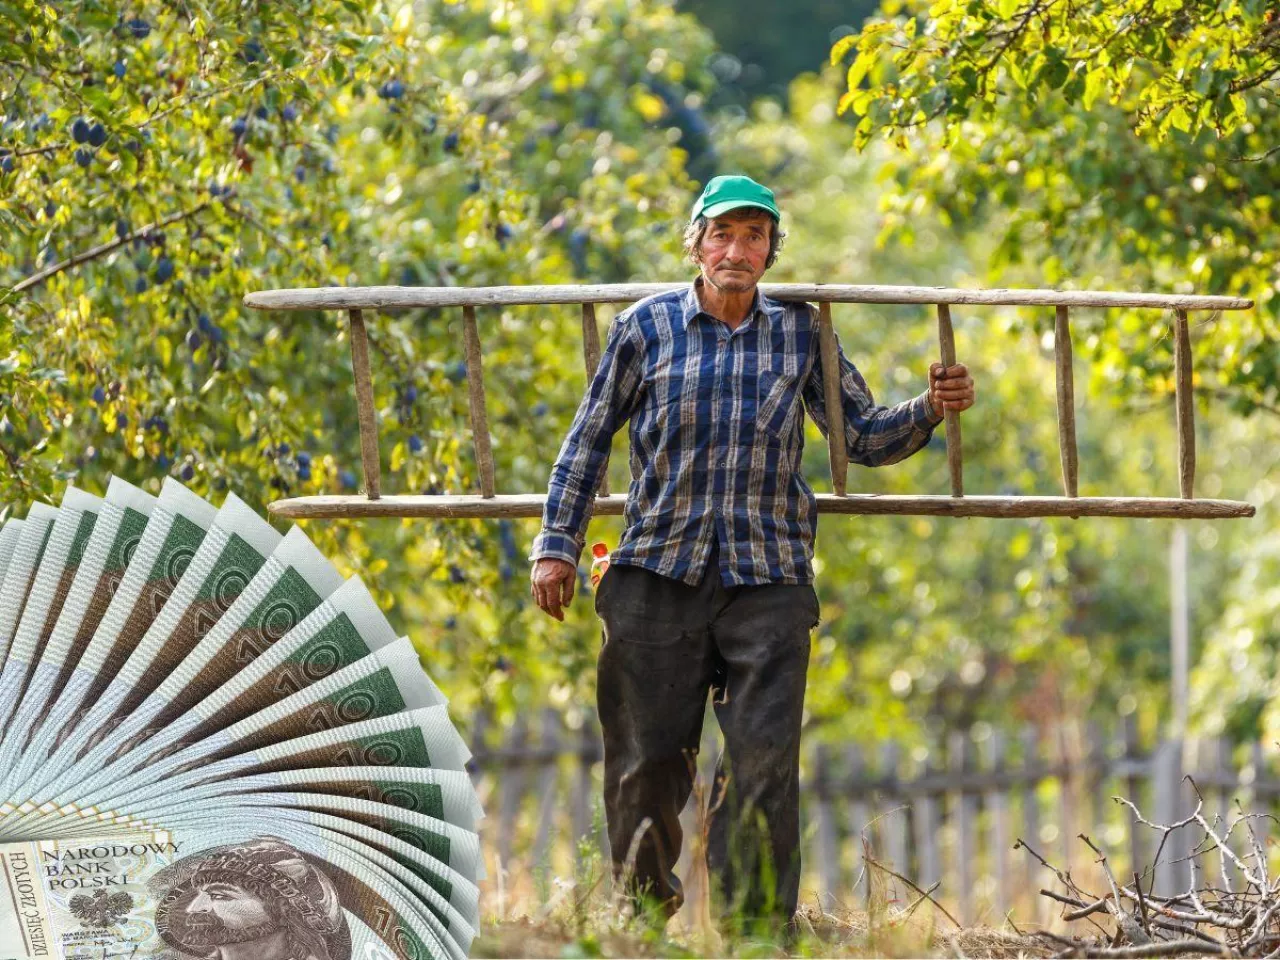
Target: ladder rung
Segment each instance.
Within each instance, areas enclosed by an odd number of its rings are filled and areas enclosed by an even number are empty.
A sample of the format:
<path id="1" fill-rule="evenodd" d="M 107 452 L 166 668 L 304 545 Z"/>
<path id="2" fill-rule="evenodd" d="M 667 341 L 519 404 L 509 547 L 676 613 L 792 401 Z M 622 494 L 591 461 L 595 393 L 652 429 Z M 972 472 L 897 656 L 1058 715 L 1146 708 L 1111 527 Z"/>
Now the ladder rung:
<path id="1" fill-rule="evenodd" d="M 818 513 L 1009 518 L 1059 516 L 1194 519 L 1245 518 L 1255 516 L 1255 507 L 1247 502 L 1229 500 L 1140 497 L 982 496 L 900 495 L 860 494 L 816 494 Z M 477 518 L 541 518 L 546 499 L 544 494 L 498 495 L 491 497 L 472 495 L 384 495 L 375 501 L 358 495 L 309 496 L 270 502 L 268 510 L 274 516 L 291 519 L 420 518 L 456 519 Z M 622 516 L 626 494 L 596 497 L 593 516 Z"/>

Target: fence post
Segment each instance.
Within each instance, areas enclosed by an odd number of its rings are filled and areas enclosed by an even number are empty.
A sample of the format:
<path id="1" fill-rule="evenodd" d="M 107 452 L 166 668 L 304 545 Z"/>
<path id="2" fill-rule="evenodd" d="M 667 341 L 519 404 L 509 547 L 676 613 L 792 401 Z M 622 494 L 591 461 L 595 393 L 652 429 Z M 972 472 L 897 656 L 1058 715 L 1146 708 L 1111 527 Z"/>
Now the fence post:
<path id="1" fill-rule="evenodd" d="M 1058 801 L 1059 812 L 1058 823 L 1062 848 L 1062 870 L 1069 872 L 1077 846 L 1083 846 L 1077 837 L 1074 795 L 1078 780 L 1076 768 L 1070 753 L 1065 721 L 1059 721 L 1055 726 L 1055 758 L 1058 769 L 1058 782 L 1059 786 Z"/>
<path id="2" fill-rule="evenodd" d="M 505 744 L 498 752 L 500 763 L 504 768 L 499 789 L 499 824 L 497 844 L 500 861 L 499 870 L 506 870 L 513 853 L 516 828 L 521 804 L 526 791 L 527 768 L 523 763 L 511 763 L 511 759 L 522 755 L 528 743 L 528 731 L 527 724 L 523 717 L 519 717 L 513 726 Z"/>
<path id="3" fill-rule="evenodd" d="M 984 765 L 992 777 L 993 785 L 985 799 L 990 821 L 991 859 L 995 881 L 994 899 L 997 912 L 1003 919 L 1011 908 L 1009 861 L 1010 850 L 1008 789 L 1005 782 L 1006 772 L 1006 737 L 1002 731 L 993 730 L 986 742 L 985 761 Z"/>
<path id="4" fill-rule="evenodd" d="M 590 834 L 592 827 L 592 803 L 594 791 L 592 769 L 600 757 L 600 744 L 593 718 L 589 717 L 583 721 L 578 737 L 578 743 L 575 760 L 574 788 L 571 805 L 572 839 L 575 847 L 574 855 L 576 860 L 576 846 L 582 839 Z M 600 849 L 607 859 L 608 854 L 607 839 Z"/>
<path id="5" fill-rule="evenodd" d="M 876 816 L 879 833 L 884 839 L 884 854 L 895 870 L 904 875 L 909 875 L 910 868 L 909 849 L 909 828 L 915 817 L 915 812 L 906 808 L 907 797 L 899 774 L 902 748 L 895 742 L 886 740 L 880 748 L 880 780 L 888 785 L 876 797 Z"/>
<path id="6" fill-rule="evenodd" d="M 1022 839 L 1041 853 L 1039 800 L 1036 790 L 1043 771 L 1039 759 L 1039 729 L 1029 726 L 1021 731 L 1019 738 L 1022 751 L 1022 766 L 1021 773 L 1023 826 Z M 1041 899 L 1033 894 L 1040 888 L 1041 867 L 1034 857 L 1023 853 L 1024 889 L 1033 893 L 1032 905 L 1039 903 Z"/>
<path id="7" fill-rule="evenodd" d="M 865 901 L 870 889 L 870 881 L 865 872 L 872 868 L 866 863 L 863 841 L 864 831 L 873 856 L 879 860 L 884 854 L 884 844 L 876 842 L 876 837 L 884 834 L 877 829 L 880 825 L 872 826 L 872 799 L 866 767 L 861 751 L 857 745 L 850 745 L 845 752 L 846 764 L 844 785 L 846 794 L 851 800 L 851 810 L 848 822 L 848 834 L 852 851 L 851 859 L 852 893 L 854 900 Z"/>
<path id="8" fill-rule="evenodd" d="M 542 712 L 542 735 L 537 751 L 538 776 L 536 790 L 539 801 L 538 821 L 533 848 L 532 867 L 539 868 L 549 853 L 552 830 L 558 809 L 556 803 L 559 776 L 558 761 L 561 750 L 560 732 L 562 725 L 561 717 L 553 708 L 547 707 Z"/>
<path id="9" fill-rule="evenodd" d="M 833 801 L 836 792 L 834 788 L 830 748 L 825 744 L 818 744 L 813 755 L 814 772 L 812 781 L 815 798 L 816 833 L 815 837 L 818 868 L 821 886 L 819 891 L 820 901 L 824 910 L 830 907 L 842 890 L 840 862 L 841 846 L 840 830 L 836 818 Z"/>
<path id="10" fill-rule="evenodd" d="M 1166 739 L 1159 742 L 1152 761 L 1152 778 L 1155 794 L 1154 817 L 1147 817 L 1157 823 L 1168 824 L 1184 818 L 1190 811 L 1184 803 L 1183 778 L 1183 741 L 1179 739 Z M 1154 892 L 1158 895 L 1170 896 L 1186 891 L 1190 879 L 1189 868 L 1183 860 L 1189 849 L 1186 827 L 1171 833 L 1164 847 L 1154 880 Z"/>
<path id="11" fill-rule="evenodd" d="M 918 793 L 912 805 L 913 823 L 918 864 L 916 881 L 923 889 L 941 879 L 937 839 L 939 821 L 936 798 L 932 791 L 936 789 L 928 783 L 939 770 L 934 757 L 938 749 L 932 748 L 927 755 L 920 775 L 927 782 Z"/>
<path id="12" fill-rule="evenodd" d="M 972 923 L 974 914 L 973 885 L 975 877 L 974 862 L 976 855 L 976 820 L 973 795 L 967 790 L 964 782 L 971 769 L 968 734 L 954 729 L 948 736 L 948 768 L 954 779 L 950 795 L 950 816 L 954 839 L 952 849 L 955 860 L 953 876 L 956 882 L 956 893 L 961 921 L 966 924 Z"/>
<path id="13" fill-rule="evenodd" d="M 1144 779 L 1149 781 L 1150 767 L 1142 755 L 1138 735 L 1136 711 L 1123 717 L 1124 764 L 1127 771 L 1125 782 L 1127 796 L 1140 810 L 1143 806 L 1142 789 Z M 1131 871 L 1140 873 L 1148 867 L 1145 851 L 1148 839 L 1141 825 L 1131 821 L 1128 829 L 1130 847 Z M 1145 779 L 1140 772 L 1143 766 L 1147 767 L 1148 774 Z M 1154 882 L 1153 877 L 1148 881 L 1148 890 Z M 1126 817 L 1132 816 L 1126 810 Z"/>

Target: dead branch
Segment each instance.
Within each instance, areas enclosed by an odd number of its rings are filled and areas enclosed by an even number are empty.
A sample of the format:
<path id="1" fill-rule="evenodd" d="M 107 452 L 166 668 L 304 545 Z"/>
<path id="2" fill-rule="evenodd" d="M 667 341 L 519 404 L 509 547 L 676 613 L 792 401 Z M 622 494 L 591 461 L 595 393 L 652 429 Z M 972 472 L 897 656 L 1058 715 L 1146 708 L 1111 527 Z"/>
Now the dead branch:
<path id="1" fill-rule="evenodd" d="M 1019 839 L 1017 844 L 1057 878 L 1063 890 L 1042 889 L 1040 894 L 1070 908 L 1061 915 L 1068 922 L 1085 920 L 1101 931 L 1102 936 L 1068 937 L 1039 930 L 1038 934 L 1062 949 L 1061 957 L 1163 957 L 1189 954 L 1280 957 L 1280 879 L 1269 876 L 1266 854 L 1252 825 L 1252 819 L 1271 815 L 1246 813 L 1237 802 L 1237 815 L 1205 817 L 1203 796 L 1191 777 L 1187 778 L 1198 798 L 1194 809 L 1187 817 L 1168 824 L 1146 819 L 1134 803 L 1122 797 L 1112 798 L 1130 809 L 1133 829 L 1145 828 L 1160 834 L 1154 862 L 1144 870 L 1133 869 L 1131 886 L 1120 883 L 1112 871 L 1107 853 L 1084 833 L 1078 837 L 1095 854 L 1108 889 L 1096 892 L 1087 889 Z M 1164 866 L 1186 863 L 1189 879 L 1186 891 L 1170 896 L 1154 894 L 1156 874 L 1171 834 L 1180 830 L 1188 831 L 1188 855 L 1172 857 Z M 1202 858 L 1217 855 L 1221 887 L 1208 882 Z M 1105 929 L 1093 918 L 1102 913 L 1114 920 L 1113 929 Z M 1241 890 L 1231 881 L 1232 867 L 1246 880 Z M 1148 890 L 1142 883 L 1149 876 Z"/>

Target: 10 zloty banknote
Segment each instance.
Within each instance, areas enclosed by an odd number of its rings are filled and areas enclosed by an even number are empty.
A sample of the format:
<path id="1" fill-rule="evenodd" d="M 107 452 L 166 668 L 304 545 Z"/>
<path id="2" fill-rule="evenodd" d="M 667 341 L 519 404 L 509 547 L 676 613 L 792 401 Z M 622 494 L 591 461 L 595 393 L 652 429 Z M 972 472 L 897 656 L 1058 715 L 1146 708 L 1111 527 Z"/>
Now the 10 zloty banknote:
<path id="1" fill-rule="evenodd" d="M 465 765 L 471 754 L 451 723 L 445 697 L 426 674 L 410 642 L 394 630 L 357 577 L 345 581 L 297 527 L 281 534 L 233 494 L 217 508 L 170 478 L 156 497 L 113 477 L 103 498 L 69 487 L 57 509 L 40 503 L 0 527 L 0 887 L 0 958 L 219 958 L 223 960 L 463 960 L 475 935 L 482 864 L 476 826 L 483 814 Z"/>

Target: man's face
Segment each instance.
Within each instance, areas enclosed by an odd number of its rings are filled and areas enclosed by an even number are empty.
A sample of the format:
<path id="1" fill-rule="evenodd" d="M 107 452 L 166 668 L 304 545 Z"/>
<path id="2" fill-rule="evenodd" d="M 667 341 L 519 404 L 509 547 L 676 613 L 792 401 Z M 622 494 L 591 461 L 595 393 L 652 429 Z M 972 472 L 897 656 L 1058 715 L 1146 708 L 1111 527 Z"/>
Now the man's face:
<path id="1" fill-rule="evenodd" d="M 213 945 L 242 942 L 249 939 L 255 939 L 276 926 L 261 900 L 250 891 L 240 886 L 226 883 L 208 883 L 199 887 L 197 894 L 189 903 L 185 912 L 186 925 L 195 941 Z"/>
<path id="2" fill-rule="evenodd" d="M 765 272 L 769 252 L 773 218 L 764 210 L 757 210 L 750 214 L 731 219 L 727 216 L 710 219 L 701 242 L 701 271 L 706 282 L 726 292 L 738 293 L 752 290 Z"/>

